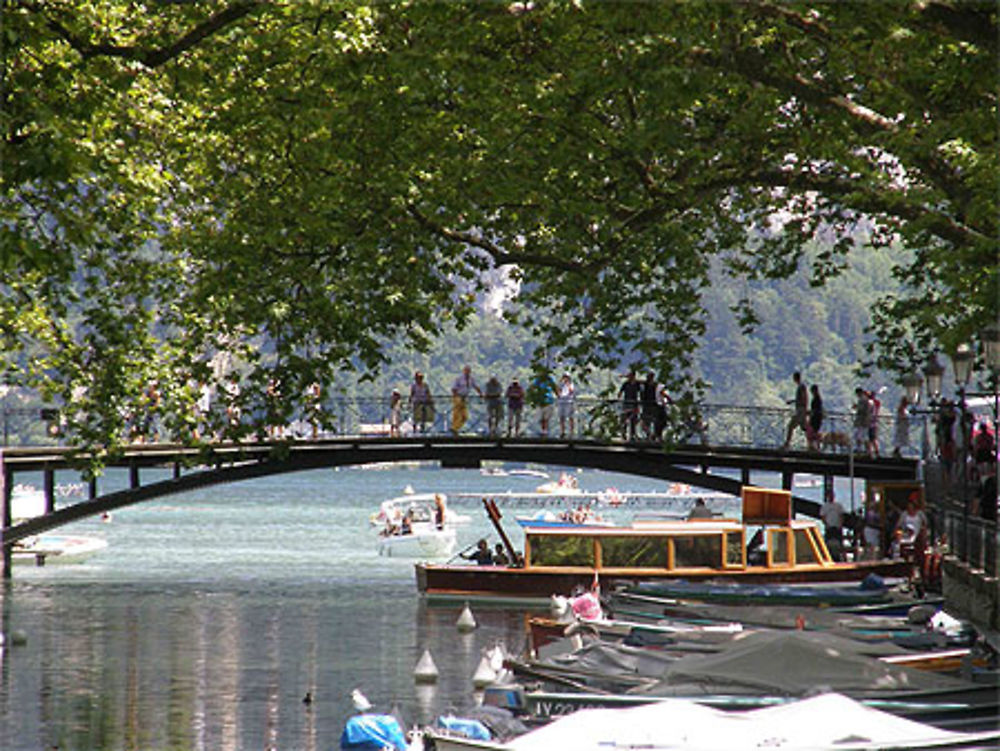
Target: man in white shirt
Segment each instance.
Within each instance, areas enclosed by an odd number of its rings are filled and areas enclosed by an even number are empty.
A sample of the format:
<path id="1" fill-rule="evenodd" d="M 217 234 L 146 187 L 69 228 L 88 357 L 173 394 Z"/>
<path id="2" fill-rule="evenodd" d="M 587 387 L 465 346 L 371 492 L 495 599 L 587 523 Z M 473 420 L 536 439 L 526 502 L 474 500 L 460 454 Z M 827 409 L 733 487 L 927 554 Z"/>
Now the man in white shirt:
<path id="1" fill-rule="evenodd" d="M 843 524 L 844 510 L 842 506 L 835 498 L 831 487 L 827 493 L 824 503 L 820 507 L 820 517 L 824 525 L 824 538 L 834 560 L 840 560 L 842 556 L 843 536 Z"/>

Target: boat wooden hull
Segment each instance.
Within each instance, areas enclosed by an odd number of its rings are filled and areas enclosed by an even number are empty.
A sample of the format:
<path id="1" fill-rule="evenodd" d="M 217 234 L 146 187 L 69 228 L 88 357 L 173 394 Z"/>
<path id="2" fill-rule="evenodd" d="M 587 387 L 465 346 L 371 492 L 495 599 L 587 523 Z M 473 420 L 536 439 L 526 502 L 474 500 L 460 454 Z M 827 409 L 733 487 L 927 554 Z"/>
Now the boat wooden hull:
<path id="1" fill-rule="evenodd" d="M 548 599 L 553 594 L 568 594 L 577 586 L 590 587 L 595 580 L 595 570 L 590 568 L 519 568 L 499 566 L 478 566 L 417 563 L 415 569 L 418 590 L 427 597 L 445 599 L 507 597 Z M 792 583 L 859 582 L 871 573 L 884 577 L 905 577 L 909 572 L 909 564 L 902 561 L 861 561 L 829 565 L 801 566 L 786 569 L 749 567 L 745 569 L 722 572 L 716 569 L 673 571 L 628 571 L 600 570 L 596 572 L 601 587 L 606 590 L 632 586 L 645 581 L 714 581 L 753 584 Z"/>

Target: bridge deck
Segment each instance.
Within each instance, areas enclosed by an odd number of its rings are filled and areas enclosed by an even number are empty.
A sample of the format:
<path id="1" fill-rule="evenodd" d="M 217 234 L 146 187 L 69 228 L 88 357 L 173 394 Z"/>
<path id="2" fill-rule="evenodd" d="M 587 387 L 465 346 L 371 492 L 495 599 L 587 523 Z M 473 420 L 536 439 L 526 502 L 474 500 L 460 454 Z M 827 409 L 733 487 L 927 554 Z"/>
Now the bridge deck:
<path id="1" fill-rule="evenodd" d="M 319 468 L 377 463 L 436 461 L 447 467 L 478 468 L 483 461 L 522 462 L 599 469 L 666 480 L 737 495 L 742 485 L 749 484 L 752 471 L 780 472 L 785 488 L 792 489 L 794 475 L 851 476 L 866 480 L 911 481 L 916 477 L 917 463 L 909 459 L 872 459 L 860 456 L 803 452 L 778 452 L 759 448 L 686 445 L 667 451 L 657 444 L 612 442 L 593 439 L 563 440 L 548 438 L 490 438 L 475 436 L 422 436 L 403 438 L 373 437 L 345 437 L 310 440 L 218 444 L 199 449 L 167 444 L 143 444 L 126 447 L 119 455 L 105 459 L 106 466 L 127 468 L 130 473 L 130 488 L 100 496 L 96 479 L 90 482 L 87 499 L 54 510 L 54 471 L 86 468 L 86 457 L 69 448 L 8 448 L 0 454 L 5 490 L 3 497 L 3 544 L 6 551 L 16 541 L 86 517 L 155 498 L 222 483 Z M 12 525 L 9 495 L 19 473 L 43 472 L 48 514 Z M 173 467 L 172 479 L 142 483 L 141 468 Z M 815 516 L 819 504 L 797 497 L 796 512 Z M 740 479 L 711 472 L 716 469 L 740 472 Z"/>

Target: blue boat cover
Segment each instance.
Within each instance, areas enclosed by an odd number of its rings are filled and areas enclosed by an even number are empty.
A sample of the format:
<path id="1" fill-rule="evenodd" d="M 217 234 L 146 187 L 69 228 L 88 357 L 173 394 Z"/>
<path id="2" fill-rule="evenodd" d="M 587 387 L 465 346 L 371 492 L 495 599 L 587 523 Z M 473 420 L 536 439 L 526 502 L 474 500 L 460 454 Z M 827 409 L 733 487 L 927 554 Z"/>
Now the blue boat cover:
<path id="1" fill-rule="evenodd" d="M 406 751 L 406 741 L 398 721 L 392 715 L 362 714 L 349 718 L 342 733 L 340 747 L 344 751 L 381 751 L 385 748 L 394 748 L 400 751 Z"/>
<path id="2" fill-rule="evenodd" d="M 468 719 L 451 716 L 439 716 L 437 720 L 437 725 L 442 728 L 452 733 L 458 734 L 470 739 L 477 740 L 491 740 L 491 736 L 490 732 L 482 722 L 474 719 Z"/>

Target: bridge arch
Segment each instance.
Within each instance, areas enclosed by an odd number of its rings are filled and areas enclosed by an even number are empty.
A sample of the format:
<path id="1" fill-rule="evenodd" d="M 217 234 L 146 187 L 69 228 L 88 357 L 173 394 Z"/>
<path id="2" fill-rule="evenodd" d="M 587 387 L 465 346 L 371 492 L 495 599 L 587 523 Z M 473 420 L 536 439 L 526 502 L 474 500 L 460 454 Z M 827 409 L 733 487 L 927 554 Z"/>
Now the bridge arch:
<path id="1" fill-rule="evenodd" d="M 913 480 L 916 474 L 916 461 L 903 459 L 856 460 L 852 457 L 801 452 L 777 453 L 761 449 L 683 446 L 667 451 L 657 444 L 609 442 L 591 439 L 561 440 L 546 438 L 489 439 L 460 436 L 394 438 L 374 437 L 246 444 L 220 444 L 205 452 L 173 445 L 143 445 L 131 447 L 108 464 L 129 469 L 130 487 L 100 495 L 95 481 L 91 483 L 89 498 L 55 510 L 52 477 L 56 470 L 72 469 L 79 460 L 69 449 L 17 449 L 3 451 L 3 541 L 5 559 L 13 544 L 29 536 L 39 534 L 82 519 L 150 500 L 216 485 L 300 471 L 377 463 L 439 461 L 443 467 L 475 469 L 484 461 L 523 462 L 604 470 L 687 484 L 737 495 L 754 471 L 780 472 L 790 488 L 795 473 L 847 476 L 849 472 L 860 479 Z M 12 525 L 10 495 L 17 473 L 44 472 L 48 513 Z M 142 483 L 140 469 L 173 467 L 173 477 Z M 819 504 L 805 498 L 794 498 L 796 512 L 816 516 Z M 711 469 L 739 470 L 740 478 L 711 473 Z"/>

